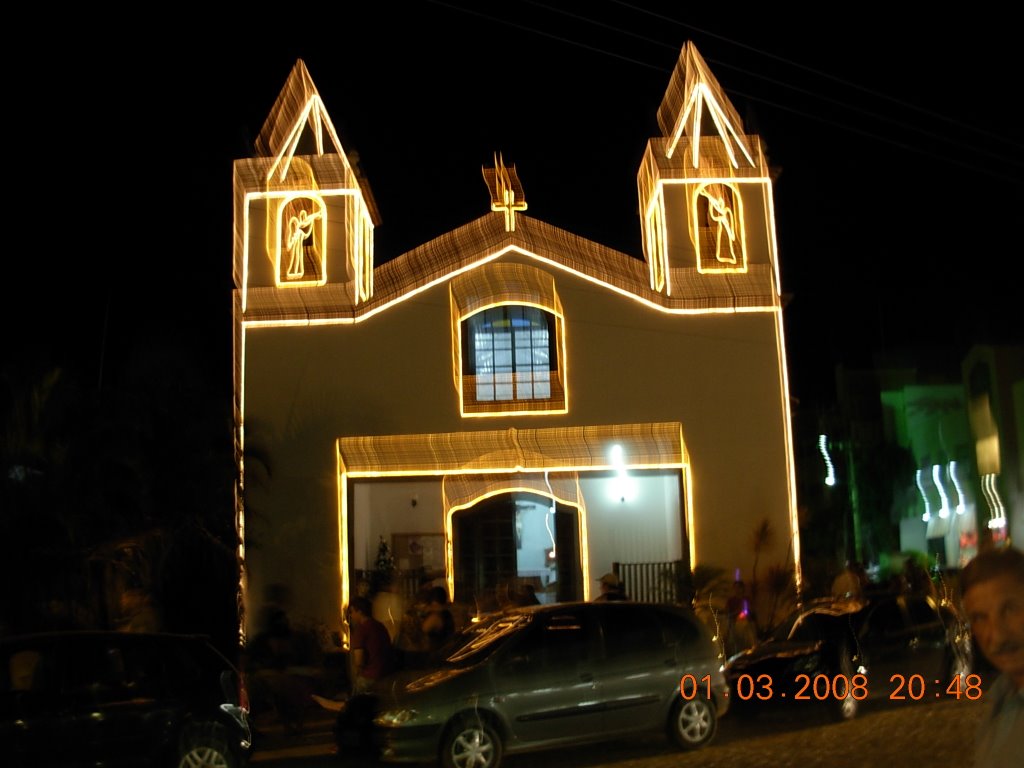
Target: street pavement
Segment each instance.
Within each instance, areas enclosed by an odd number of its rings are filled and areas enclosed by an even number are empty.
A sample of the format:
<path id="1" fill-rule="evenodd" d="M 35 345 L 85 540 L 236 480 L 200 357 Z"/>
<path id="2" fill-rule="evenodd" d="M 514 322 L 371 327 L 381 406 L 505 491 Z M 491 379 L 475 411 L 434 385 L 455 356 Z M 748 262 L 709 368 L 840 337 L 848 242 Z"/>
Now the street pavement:
<path id="1" fill-rule="evenodd" d="M 728 768 L 887 768 L 894 765 L 918 764 L 930 768 L 961 768 L 972 765 L 974 734 L 985 702 L 961 700 L 896 704 L 886 701 L 866 703 L 856 719 L 841 723 L 832 722 L 822 711 L 811 709 L 771 712 L 751 720 L 728 714 L 721 720 L 715 741 L 706 748 L 690 753 L 677 751 L 663 738 L 655 736 L 506 757 L 503 768 Z M 356 762 L 339 759 L 331 742 L 329 713 L 316 714 L 300 735 L 264 734 L 263 745 L 253 758 L 257 766 L 297 768 L 357 766 Z"/>

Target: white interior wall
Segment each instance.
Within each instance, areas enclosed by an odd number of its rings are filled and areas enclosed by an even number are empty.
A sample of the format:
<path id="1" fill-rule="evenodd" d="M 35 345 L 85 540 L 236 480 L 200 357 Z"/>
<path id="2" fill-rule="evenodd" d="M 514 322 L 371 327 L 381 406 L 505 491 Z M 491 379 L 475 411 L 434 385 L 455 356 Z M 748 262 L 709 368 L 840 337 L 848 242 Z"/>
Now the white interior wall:
<path id="1" fill-rule="evenodd" d="M 357 481 L 353 483 L 353 531 L 350 531 L 351 540 L 355 542 L 354 565 L 356 569 L 373 568 L 381 536 L 391 547 L 393 533 L 425 533 L 444 534 L 444 525 L 440 479 L 425 479 L 420 480 L 391 480 Z M 397 567 L 402 568 L 401 553 L 394 553 Z"/>
<path id="2" fill-rule="evenodd" d="M 613 562 L 660 562 L 681 559 L 683 551 L 680 493 L 680 475 L 678 469 L 626 473 L 625 484 L 618 476 L 581 475 L 580 486 L 584 497 L 588 520 L 589 559 L 592 580 L 610 570 Z"/>

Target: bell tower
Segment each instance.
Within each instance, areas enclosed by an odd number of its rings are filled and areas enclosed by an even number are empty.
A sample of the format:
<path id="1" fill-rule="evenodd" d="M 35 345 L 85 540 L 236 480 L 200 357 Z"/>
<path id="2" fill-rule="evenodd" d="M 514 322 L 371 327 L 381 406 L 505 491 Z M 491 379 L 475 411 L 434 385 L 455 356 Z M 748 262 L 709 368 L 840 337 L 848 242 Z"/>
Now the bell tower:
<path id="1" fill-rule="evenodd" d="M 644 256 L 649 268 L 652 289 L 670 295 L 685 283 L 698 291 L 714 289 L 715 276 L 748 272 L 754 264 L 769 265 L 774 273 L 774 289 L 779 294 L 771 182 L 760 138 L 744 134 L 740 117 L 691 41 L 683 47 L 657 115 L 662 135 L 650 140 L 637 175 Z"/>
<path id="2" fill-rule="evenodd" d="M 297 60 L 256 141 L 256 157 L 236 161 L 234 167 L 235 212 L 234 217 L 234 277 L 244 313 L 249 290 L 272 287 L 283 290 L 341 284 L 353 306 L 370 298 L 373 291 L 373 228 L 379 222 L 368 186 L 350 162 L 303 60 Z"/>

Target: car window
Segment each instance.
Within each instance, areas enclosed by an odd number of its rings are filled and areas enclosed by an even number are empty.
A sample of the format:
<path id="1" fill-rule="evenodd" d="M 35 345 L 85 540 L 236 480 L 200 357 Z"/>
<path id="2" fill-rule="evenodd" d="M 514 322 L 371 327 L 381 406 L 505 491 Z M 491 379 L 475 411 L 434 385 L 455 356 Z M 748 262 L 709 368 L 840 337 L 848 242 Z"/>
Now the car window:
<path id="1" fill-rule="evenodd" d="M 843 603 L 819 603 L 793 611 L 771 633 L 771 639 L 775 641 L 796 641 L 801 642 L 825 640 L 834 640 L 849 633 L 856 633 L 865 615 L 864 605 L 860 603 L 841 602 Z"/>
<path id="2" fill-rule="evenodd" d="M 823 629 L 823 617 L 813 611 L 797 610 L 788 615 L 786 619 L 772 631 L 771 638 L 777 641 L 797 641 L 816 640 L 821 638 Z"/>
<path id="3" fill-rule="evenodd" d="M 502 670 L 509 674 L 518 674 L 527 669 L 532 673 L 547 670 L 573 668 L 580 662 L 590 659 L 590 636 L 585 618 L 581 612 L 574 611 L 560 612 L 546 614 L 539 614 L 531 625 L 527 627 L 510 651 L 510 655 L 502 664 Z"/>
<path id="4" fill-rule="evenodd" d="M 91 636 L 61 643 L 61 694 L 72 704 L 78 706 L 92 706 L 121 699 L 124 680 L 124 664 L 122 655 L 119 647 L 101 641 L 99 637 Z"/>
<path id="5" fill-rule="evenodd" d="M 877 639 L 890 638 L 905 631 L 905 621 L 903 612 L 896 599 L 881 601 L 870 613 L 865 626 L 862 630 L 862 636 L 868 639 Z"/>
<path id="6" fill-rule="evenodd" d="M 795 641 L 813 641 L 821 639 L 826 636 L 826 619 L 821 614 L 803 614 L 792 626 L 788 635 L 788 639 Z"/>
<path id="7" fill-rule="evenodd" d="M 661 609 L 656 613 L 661 627 L 664 644 L 668 646 L 694 644 L 701 636 L 701 631 L 697 624 L 697 617 L 689 617 L 683 614 Z"/>
<path id="8" fill-rule="evenodd" d="M 529 616 L 521 614 L 506 616 L 500 616 L 478 624 L 472 624 L 454 637 L 440 655 L 444 663 L 459 666 L 474 663 L 488 655 L 513 633 L 530 622 Z"/>
<path id="9" fill-rule="evenodd" d="M 36 649 L 19 649 L 9 655 L 3 667 L 3 677 L 2 684 L 4 692 L 20 692 L 45 689 L 49 685 L 53 685 L 46 678 L 46 669 L 47 665 L 43 663 L 43 655 L 41 651 Z"/>
<path id="10" fill-rule="evenodd" d="M 133 642 L 125 644 L 121 651 L 124 667 L 124 681 L 126 689 L 138 697 L 156 698 L 166 695 L 168 681 L 177 686 L 188 684 L 184 681 L 179 685 L 176 681 L 181 679 L 180 671 L 176 669 L 165 669 L 174 656 L 165 643 L 149 642 Z"/>
<path id="11" fill-rule="evenodd" d="M 76 642 L 66 640 L 61 643 L 60 654 L 62 662 L 61 689 L 66 694 L 71 694 L 85 692 L 97 686 L 101 680 L 106 681 L 107 677 L 102 671 L 103 666 L 98 657 L 99 650 L 95 643 L 84 639 Z"/>
<path id="12" fill-rule="evenodd" d="M 771 640 L 782 641 L 788 640 L 794 627 L 800 619 L 803 613 L 799 611 L 793 611 L 771 632 Z"/>
<path id="13" fill-rule="evenodd" d="M 609 658 L 630 654 L 641 654 L 654 652 L 666 646 L 662 631 L 662 625 L 658 620 L 653 609 L 639 606 L 624 608 L 610 605 L 608 610 L 602 612 L 600 621 L 603 633 L 605 653 Z"/>
<path id="14" fill-rule="evenodd" d="M 160 648 L 162 660 L 166 666 L 167 686 L 169 692 L 181 693 L 192 691 L 205 684 L 214 677 L 215 673 L 212 669 L 204 668 L 203 661 L 202 647 L 190 644 L 175 644 Z"/>

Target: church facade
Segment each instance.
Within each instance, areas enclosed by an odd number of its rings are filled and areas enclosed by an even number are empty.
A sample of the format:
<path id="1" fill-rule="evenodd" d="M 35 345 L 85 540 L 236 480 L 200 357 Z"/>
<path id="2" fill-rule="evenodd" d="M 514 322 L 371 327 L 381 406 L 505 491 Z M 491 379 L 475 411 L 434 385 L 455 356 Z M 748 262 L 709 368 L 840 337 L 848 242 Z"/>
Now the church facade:
<path id="1" fill-rule="evenodd" d="M 685 44 L 657 115 L 662 135 L 650 139 L 637 178 L 641 225 L 636 255 L 624 254 L 530 216 L 516 170 L 497 155 L 483 174 L 491 201 L 480 200 L 483 216 L 378 266 L 372 245 L 377 216 L 365 182 L 350 163 L 308 70 L 298 61 L 264 126 L 255 155 L 234 165 L 234 363 L 239 483 L 237 505 L 246 616 L 253 617 L 271 585 L 289 586 L 294 613 L 346 635 L 345 608 L 384 544 L 399 571 L 443 582 L 454 599 L 479 607 L 509 585 L 530 584 L 544 602 L 591 598 L 597 578 L 617 564 L 677 564 L 684 572 L 703 564 L 732 570 L 750 568 L 752 531 L 766 521 L 777 534 L 762 564 L 787 564 L 801 578 L 785 344 L 771 177 L 760 139 L 744 133 L 739 116 L 695 48 Z"/>

